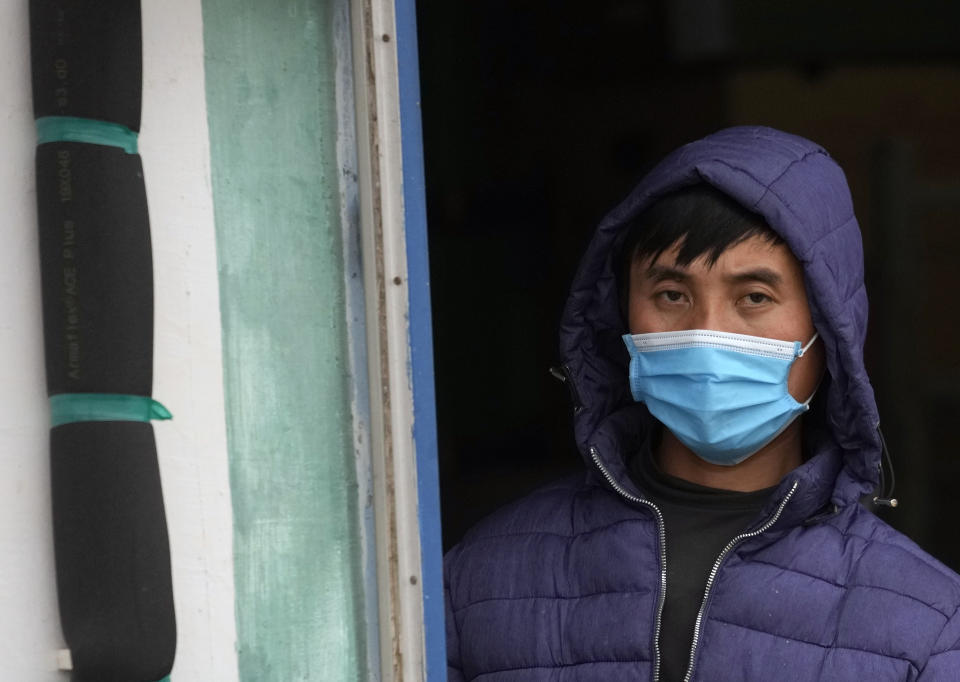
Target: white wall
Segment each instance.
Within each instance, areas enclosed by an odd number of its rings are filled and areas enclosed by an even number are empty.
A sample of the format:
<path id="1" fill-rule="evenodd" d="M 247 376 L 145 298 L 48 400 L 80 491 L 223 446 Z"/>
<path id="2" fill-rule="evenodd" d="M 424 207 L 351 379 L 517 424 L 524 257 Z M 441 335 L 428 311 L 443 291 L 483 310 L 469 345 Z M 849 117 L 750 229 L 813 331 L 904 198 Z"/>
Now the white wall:
<path id="1" fill-rule="evenodd" d="M 53 650 L 60 645 L 52 555 L 48 443 L 48 409 L 46 403 L 41 327 L 40 288 L 35 199 L 34 164 L 35 135 L 31 110 L 27 2 L 0 2 L 0 145 L 0 210 L 3 239 L 0 251 L 0 289 L 3 293 L 3 312 L 0 316 L 0 515 L 0 639 L 2 643 L 4 677 L 25 681 L 55 679 Z"/>
<path id="2" fill-rule="evenodd" d="M 140 149 L 144 165 L 153 236 L 156 310 L 154 395 L 174 413 L 174 421 L 155 424 L 170 534 L 178 628 L 178 651 L 172 682 L 200 680 L 231 682 L 237 679 L 233 583 L 232 528 L 223 404 L 220 320 L 204 87 L 201 0 L 143 0 L 144 52 L 144 95 Z M 0 191 L 3 242 L 0 251 L 0 290 L 3 294 L 0 327 L 0 619 L 0 679 L 28 682 L 62 682 L 68 676 L 56 672 L 54 652 L 62 646 L 56 603 L 51 532 L 48 451 L 48 413 L 43 370 L 40 291 L 34 180 L 34 134 L 30 90 L 27 1 L 0 2 Z"/>

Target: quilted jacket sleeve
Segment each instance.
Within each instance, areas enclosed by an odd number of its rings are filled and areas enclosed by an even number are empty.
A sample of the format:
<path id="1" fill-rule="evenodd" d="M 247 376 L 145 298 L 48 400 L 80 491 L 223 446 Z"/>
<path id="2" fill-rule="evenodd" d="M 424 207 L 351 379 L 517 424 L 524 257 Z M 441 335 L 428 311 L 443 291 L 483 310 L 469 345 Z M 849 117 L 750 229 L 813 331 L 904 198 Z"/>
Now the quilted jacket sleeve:
<path id="1" fill-rule="evenodd" d="M 459 633 L 456 624 L 451 603 L 449 585 L 445 580 L 444 593 L 445 603 L 446 637 L 447 659 L 448 664 L 447 673 L 447 682 L 465 682 L 465 678 L 462 671 L 460 659 L 460 652 Z"/>
<path id="2" fill-rule="evenodd" d="M 958 609 L 944 627 L 932 654 L 916 682 L 948 682 L 960 679 L 960 609 Z"/>

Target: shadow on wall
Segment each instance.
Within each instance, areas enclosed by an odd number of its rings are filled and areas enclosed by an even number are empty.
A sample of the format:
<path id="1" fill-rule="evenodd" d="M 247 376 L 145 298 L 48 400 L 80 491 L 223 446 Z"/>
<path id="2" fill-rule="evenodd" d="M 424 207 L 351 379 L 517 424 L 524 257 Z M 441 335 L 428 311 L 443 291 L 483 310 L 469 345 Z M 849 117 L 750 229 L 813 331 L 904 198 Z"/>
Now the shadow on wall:
<path id="1" fill-rule="evenodd" d="M 864 234 L 872 315 L 866 356 L 897 473 L 900 507 L 884 516 L 953 568 L 960 569 L 960 549 L 934 520 L 945 517 L 960 471 L 951 425 L 960 413 L 960 365 L 956 358 L 960 310 L 948 293 L 958 289 L 960 189 L 960 44 L 948 32 L 960 22 L 960 6 L 911 5 L 909 13 L 893 2 L 809 3 L 784 7 L 758 2 L 600 0 L 588 12 L 574 3 L 449 3 L 421 0 L 419 10 L 444 536 L 448 548 L 480 517 L 543 482 L 583 467 L 573 444 L 568 396 L 546 371 L 555 362 L 558 319 L 576 263 L 596 223 L 662 155 L 685 142 L 731 124 L 768 124 L 821 142 L 846 170 Z"/>

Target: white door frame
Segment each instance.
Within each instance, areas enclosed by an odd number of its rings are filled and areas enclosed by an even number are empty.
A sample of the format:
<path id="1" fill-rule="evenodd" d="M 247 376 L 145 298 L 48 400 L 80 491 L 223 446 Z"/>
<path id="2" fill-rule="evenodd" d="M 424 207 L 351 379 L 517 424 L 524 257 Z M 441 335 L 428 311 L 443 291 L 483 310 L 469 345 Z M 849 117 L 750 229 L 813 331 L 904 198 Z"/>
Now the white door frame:
<path id="1" fill-rule="evenodd" d="M 383 682 L 444 681 L 446 672 L 432 344 L 415 19 L 413 0 L 351 0 L 351 13 L 357 138 L 360 223 L 366 321 L 366 345 L 370 403 L 370 439 L 376 533 L 381 675 Z"/>

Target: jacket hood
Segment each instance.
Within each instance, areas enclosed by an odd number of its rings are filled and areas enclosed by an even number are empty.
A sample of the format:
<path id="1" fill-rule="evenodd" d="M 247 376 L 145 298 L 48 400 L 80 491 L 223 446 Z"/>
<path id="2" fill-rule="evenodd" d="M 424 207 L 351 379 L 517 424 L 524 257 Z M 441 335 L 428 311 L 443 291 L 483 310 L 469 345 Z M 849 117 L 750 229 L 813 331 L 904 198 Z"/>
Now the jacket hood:
<path id="1" fill-rule="evenodd" d="M 646 410 L 631 399 L 627 378 L 628 355 L 620 336 L 626 332 L 620 311 L 616 271 L 617 256 L 627 223 L 662 195 L 692 184 L 707 183 L 762 217 L 781 236 L 802 265 L 813 322 L 825 345 L 827 374 L 815 401 L 825 401 L 822 421 L 815 434 L 804 428 L 808 459 L 790 478 L 801 480 L 798 497 L 807 497 L 809 509 L 830 500 L 842 506 L 854 501 L 877 485 L 881 452 L 876 402 L 863 362 L 868 306 L 865 287 L 861 236 L 844 173 L 821 146 L 803 138 L 766 127 L 738 127 L 726 129 L 680 148 L 662 160 L 614 210 L 603 219 L 580 263 L 561 321 L 560 355 L 578 401 L 574 424 L 576 441 L 590 468 L 593 448 L 609 473 L 624 480 L 623 449 L 643 436 Z"/>

